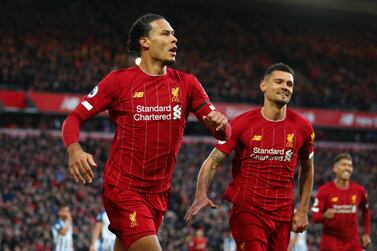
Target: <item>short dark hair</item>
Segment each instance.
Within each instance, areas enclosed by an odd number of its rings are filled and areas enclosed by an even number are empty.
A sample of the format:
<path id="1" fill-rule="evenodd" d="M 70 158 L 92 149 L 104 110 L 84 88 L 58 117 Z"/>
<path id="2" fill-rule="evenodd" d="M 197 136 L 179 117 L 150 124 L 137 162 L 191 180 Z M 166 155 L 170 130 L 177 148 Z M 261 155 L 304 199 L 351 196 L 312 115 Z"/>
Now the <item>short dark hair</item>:
<path id="1" fill-rule="evenodd" d="M 352 158 L 350 154 L 348 153 L 341 153 L 337 155 L 334 160 L 334 163 L 338 163 L 337 162 L 344 159 L 352 161 Z"/>
<path id="2" fill-rule="evenodd" d="M 294 76 L 294 72 L 292 68 L 289 66 L 283 63 L 277 63 L 268 67 L 266 71 L 265 70 L 264 78 L 268 77 L 272 72 L 277 71 L 281 71 L 286 72 L 292 74 L 292 76 Z"/>
<path id="3" fill-rule="evenodd" d="M 147 36 L 148 36 L 151 29 L 151 27 L 150 23 L 156 20 L 165 19 L 163 16 L 156 14 L 151 13 L 147 13 L 138 18 L 135 22 L 131 27 L 129 31 L 129 35 L 127 43 L 127 51 L 133 54 L 140 56 L 141 52 L 141 50 L 139 42 L 140 37 Z"/>

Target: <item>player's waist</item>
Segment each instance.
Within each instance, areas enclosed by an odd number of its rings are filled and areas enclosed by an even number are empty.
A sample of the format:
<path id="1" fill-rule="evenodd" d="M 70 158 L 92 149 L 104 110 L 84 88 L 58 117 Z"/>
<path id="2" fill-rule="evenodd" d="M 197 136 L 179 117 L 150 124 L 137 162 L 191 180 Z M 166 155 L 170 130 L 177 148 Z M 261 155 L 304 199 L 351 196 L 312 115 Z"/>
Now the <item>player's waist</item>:
<path id="1" fill-rule="evenodd" d="M 171 178 L 164 176 L 166 177 L 146 177 L 142 178 L 134 176 L 130 176 L 114 172 L 112 172 L 104 176 L 104 182 L 113 186 L 124 188 L 128 189 L 132 191 L 148 193 L 157 193 L 166 191 L 170 190 L 171 184 Z"/>
<path id="2" fill-rule="evenodd" d="M 340 223 L 335 227 L 331 227 L 325 226 L 323 229 L 323 234 L 328 236 L 329 237 L 335 238 L 341 240 L 348 239 L 346 240 L 354 239 L 358 239 L 359 233 L 358 228 L 357 226 L 351 227 L 346 227 Z"/>
<path id="3" fill-rule="evenodd" d="M 267 198 L 259 195 L 253 194 L 248 194 L 247 196 L 239 190 L 233 190 L 232 188 L 228 188 L 225 193 L 225 199 L 231 202 L 235 205 L 246 209 L 261 214 L 266 217 L 276 220 L 286 221 L 290 221 L 293 214 L 293 192 L 291 196 L 281 196 L 274 198 Z"/>

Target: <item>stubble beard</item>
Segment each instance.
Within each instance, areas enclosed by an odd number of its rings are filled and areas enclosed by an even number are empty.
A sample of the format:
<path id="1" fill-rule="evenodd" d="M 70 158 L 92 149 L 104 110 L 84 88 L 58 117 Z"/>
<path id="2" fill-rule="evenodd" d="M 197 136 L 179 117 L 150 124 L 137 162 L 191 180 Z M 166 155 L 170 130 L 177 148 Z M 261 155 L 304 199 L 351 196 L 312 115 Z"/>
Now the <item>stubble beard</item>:
<path id="1" fill-rule="evenodd" d="M 170 66 L 174 64 L 176 60 L 175 59 L 173 60 L 164 60 L 163 63 L 164 66 Z"/>

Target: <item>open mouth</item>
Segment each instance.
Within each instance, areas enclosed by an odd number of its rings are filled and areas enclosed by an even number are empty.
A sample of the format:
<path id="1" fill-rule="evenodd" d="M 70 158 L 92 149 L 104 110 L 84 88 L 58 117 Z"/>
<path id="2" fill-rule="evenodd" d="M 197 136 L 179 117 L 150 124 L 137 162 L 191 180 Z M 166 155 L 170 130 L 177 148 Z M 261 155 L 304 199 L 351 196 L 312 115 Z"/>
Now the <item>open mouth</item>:
<path id="1" fill-rule="evenodd" d="M 351 174 L 351 172 L 349 171 L 343 171 L 343 175 L 346 176 L 350 176 Z"/>
<path id="2" fill-rule="evenodd" d="M 177 48 L 178 47 L 174 47 L 170 49 L 169 50 L 169 51 L 175 54 L 176 54 Z"/>
<path id="3" fill-rule="evenodd" d="M 289 97 L 289 94 L 284 92 L 280 92 L 279 94 L 286 97 Z"/>

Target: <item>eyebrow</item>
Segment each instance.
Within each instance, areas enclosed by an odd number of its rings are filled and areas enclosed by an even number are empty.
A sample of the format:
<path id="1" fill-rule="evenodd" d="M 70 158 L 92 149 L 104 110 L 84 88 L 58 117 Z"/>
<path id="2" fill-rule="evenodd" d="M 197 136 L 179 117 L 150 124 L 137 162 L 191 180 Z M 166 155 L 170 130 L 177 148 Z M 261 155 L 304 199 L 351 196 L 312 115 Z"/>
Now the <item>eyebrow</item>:
<path id="1" fill-rule="evenodd" d="M 276 78 L 273 80 L 286 81 L 284 79 L 280 78 Z M 285 82 L 290 83 L 294 84 L 294 82 L 290 80 L 289 80 Z"/>
<path id="2" fill-rule="evenodd" d="M 175 32 L 175 30 L 169 30 L 165 29 L 160 32 L 168 32 L 174 34 Z"/>

